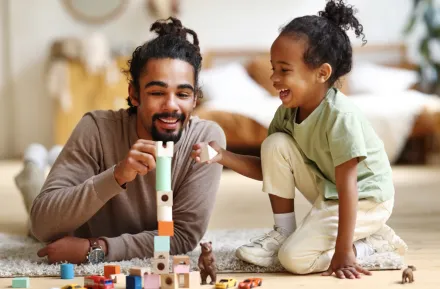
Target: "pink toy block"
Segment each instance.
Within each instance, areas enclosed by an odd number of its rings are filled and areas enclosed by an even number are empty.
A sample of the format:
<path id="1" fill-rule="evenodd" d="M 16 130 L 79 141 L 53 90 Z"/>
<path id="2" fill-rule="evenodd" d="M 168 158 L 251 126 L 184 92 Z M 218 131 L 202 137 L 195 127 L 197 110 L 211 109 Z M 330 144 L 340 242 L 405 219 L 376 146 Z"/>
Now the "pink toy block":
<path id="1" fill-rule="evenodd" d="M 144 289 L 159 289 L 161 284 L 160 279 L 160 275 L 155 274 L 151 273 L 146 273 L 148 274 L 144 274 Z"/>
<path id="2" fill-rule="evenodd" d="M 188 265 L 182 265 L 178 264 L 180 265 L 174 265 L 173 272 L 177 274 L 189 273 L 190 271 L 190 266 Z"/>

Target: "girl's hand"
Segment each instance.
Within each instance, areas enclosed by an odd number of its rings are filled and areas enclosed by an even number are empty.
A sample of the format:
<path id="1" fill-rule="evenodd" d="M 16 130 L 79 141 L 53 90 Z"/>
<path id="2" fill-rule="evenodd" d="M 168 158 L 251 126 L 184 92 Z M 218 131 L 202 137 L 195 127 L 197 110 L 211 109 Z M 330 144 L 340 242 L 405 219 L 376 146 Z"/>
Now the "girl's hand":
<path id="1" fill-rule="evenodd" d="M 344 251 L 335 251 L 330 265 L 327 271 L 322 274 L 324 276 L 331 276 L 334 272 L 337 277 L 341 279 L 345 279 L 346 278 L 351 279 L 360 278 L 362 273 L 366 275 L 371 275 L 371 272 L 359 266 L 356 262 L 356 258 L 353 250 L 349 250 L 348 252 Z"/>
<path id="2" fill-rule="evenodd" d="M 203 143 L 198 143 L 193 145 L 193 149 L 191 153 L 191 158 L 195 160 L 195 161 L 199 163 L 201 162 L 201 158 L 202 148 L 208 144 L 201 142 Z M 222 153 L 222 148 L 214 141 L 212 141 L 208 143 L 217 153 L 217 155 L 210 160 L 207 161 L 208 164 L 215 163 L 221 161 L 223 156 Z"/>

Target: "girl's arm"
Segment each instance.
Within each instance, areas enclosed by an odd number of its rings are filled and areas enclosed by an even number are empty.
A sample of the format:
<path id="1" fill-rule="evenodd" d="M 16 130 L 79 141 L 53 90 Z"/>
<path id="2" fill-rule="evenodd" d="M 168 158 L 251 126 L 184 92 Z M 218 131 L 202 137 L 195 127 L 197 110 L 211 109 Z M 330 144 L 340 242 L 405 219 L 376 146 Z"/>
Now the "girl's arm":
<path id="1" fill-rule="evenodd" d="M 261 161 L 260 157 L 236 154 L 226 150 L 222 150 L 221 154 L 223 158 L 218 162 L 226 167 L 227 167 L 244 176 L 257 180 L 262 181 L 263 179 L 262 174 Z"/>
<path id="2" fill-rule="evenodd" d="M 214 140 L 208 143 L 218 154 L 213 158 L 207 162 L 208 164 L 213 163 L 218 163 L 244 176 L 257 180 L 262 181 L 263 178 L 262 175 L 261 158 L 253 156 L 235 154 L 219 146 Z M 201 143 L 193 145 L 193 150 L 191 156 L 196 162 L 200 162 L 200 157 L 202 152 L 202 148 L 207 144 Z"/>
<path id="3" fill-rule="evenodd" d="M 356 223 L 358 199 L 357 182 L 357 169 L 358 159 L 354 158 L 336 167 L 335 171 L 336 181 L 336 185 L 339 196 L 339 221 L 338 232 L 335 251 L 340 252 L 353 250 L 353 237 Z"/>

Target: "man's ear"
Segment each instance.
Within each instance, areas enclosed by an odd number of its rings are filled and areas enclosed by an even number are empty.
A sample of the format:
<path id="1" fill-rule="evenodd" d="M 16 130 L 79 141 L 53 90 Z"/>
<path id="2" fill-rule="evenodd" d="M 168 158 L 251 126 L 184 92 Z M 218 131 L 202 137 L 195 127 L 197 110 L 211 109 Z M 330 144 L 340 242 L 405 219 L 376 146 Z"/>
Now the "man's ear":
<path id="1" fill-rule="evenodd" d="M 332 68 L 330 64 L 326 63 L 323 63 L 317 70 L 317 82 L 320 83 L 325 83 L 330 77 L 332 73 Z"/>
<path id="2" fill-rule="evenodd" d="M 138 95 L 136 91 L 136 90 L 131 83 L 130 83 L 128 87 L 128 92 L 131 103 L 135 106 L 139 106 L 139 100 Z"/>

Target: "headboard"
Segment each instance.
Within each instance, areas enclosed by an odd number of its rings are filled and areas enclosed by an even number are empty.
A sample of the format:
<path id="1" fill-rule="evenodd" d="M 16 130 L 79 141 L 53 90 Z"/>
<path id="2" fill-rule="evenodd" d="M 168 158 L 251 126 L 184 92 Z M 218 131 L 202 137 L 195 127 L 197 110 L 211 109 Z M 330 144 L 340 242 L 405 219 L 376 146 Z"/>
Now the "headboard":
<path id="1" fill-rule="evenodd" d="M 208 69 L 231 62 L 238 62 L 243 63 L 251 77 L 273 95 L 276 94 L 270 80 L 271 69 L 269 47 L 267 50 L 245 49 L 241 49 L 209 50 L 203 54 L 203 69 Z M 407 69 L 415 69 L 414 65 L 409 62 L 407 55 L 407 48 L 405 44 L 401 43 L 379 44 L 367 44 L 364 46 L 357 46 L 353 47 L 353 66 L 359 61 L 367 61 L 391 67 Z M 348 93 L 349 89 L 346 82 L 343 78 L 340 82 L 340 88 L 343 92 Z"/>

